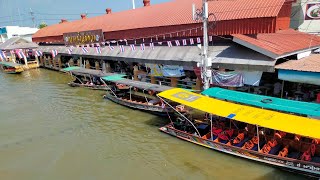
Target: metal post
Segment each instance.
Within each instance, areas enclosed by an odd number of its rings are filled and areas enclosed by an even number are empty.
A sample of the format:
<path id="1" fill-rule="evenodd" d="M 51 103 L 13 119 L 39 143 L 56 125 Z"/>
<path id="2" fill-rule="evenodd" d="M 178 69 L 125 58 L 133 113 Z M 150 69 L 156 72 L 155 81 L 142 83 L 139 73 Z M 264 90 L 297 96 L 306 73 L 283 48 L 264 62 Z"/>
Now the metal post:
<path id="1" fill-rule="evenodd" d="M 257 131 L 258 145 L 258 153 L 260 150 L 260 144 L 259 131 L 258 127 L 260 126 L 256 125 Z"/>
<path id="2" fill-rule="evenodd" d="M 203 58 L 202 62 L 203 74 L 204 85 L 203 87 L 204 89 L 208 89 L 211 75 L 209 75 L 211 68 L 211 64 L 209 64 L 208 59 L 208 13 L 208 7 L 207 0 L 202 0 L 202 5 L 203 11 L 202 9 L 203 21 L 203 45 L 204 43 L 203 52 Z"/>
<path id="3" fill-rule="evenodd" d="M 212 119 L 212 114 L 210 114 L 211 130 L 209 131 L 211 132 L 210 136 L 210 140 L 213 140 L 213 133 L 212 130 L 213 126 L 212 122 L 213 124 Z"/>
<path id="4" fill-rule="evenodd" d="M 284 85 L 284 81 L 283 79 L 282 84 L 281 97 L 282 99 L 283 97 Z"/>

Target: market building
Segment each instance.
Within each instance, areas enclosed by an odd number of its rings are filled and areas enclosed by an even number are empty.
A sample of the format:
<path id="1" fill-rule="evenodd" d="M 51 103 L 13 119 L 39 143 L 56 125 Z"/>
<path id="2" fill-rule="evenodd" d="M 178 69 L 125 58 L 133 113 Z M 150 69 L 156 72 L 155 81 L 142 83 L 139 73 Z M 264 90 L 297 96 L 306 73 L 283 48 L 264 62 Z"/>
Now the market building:
<path id="1" fill-rule="evenodd" d="M 144 7 L 126 11 L 114 13 L 108 8 L 105 15 L 89 18 L 81 14 L 81 19 L 71 22 L 64 19 L 58 24 L 49 26 L 38 31 L 33 37 L 33 41 L 39 43 L 39 50 L 43 52 L 44 56 L 40 57 L 40 64 L 48 68 L 57 69 L 71 65 L 76 65 L 99 69 L 104 71 L 131 72 L 134 79 L 160 83 L 187 88 L 200 89 L 201 85 L 201 78 L 198 67 L 202 59 L 201 49 L 203 30 L 202 22 L 193 20 L 191 8 L 193 3 L 200 9 L 202 0 L 177 0 L 156 5 L 150 5 L 150 0 L 144 0 Z M 209 35 L 209 49 L 208 56 L 212 62 L 213 76 L 211 84 L 232 87 L 241 87 L 245 85 L 260 86 L 262 76 L 272 76 L 277 79 L 276 65 L 289 60 L 297 60 L 308 56 L 320 47 L 320 39 L 312 35 L 296 31 L 289 28 L 292 5 L 292 0 L 270 0 L 266 1 L 246 0 L 236 0 L 234 1 L 209 1 L 210 22 L 208 31 Z"/>
<path id="2" fill-rule="evenodd" d="M 27 27 L 13 26 L 6 26 L 4 27 L 0 27 L 0 43 L 4 43 L 7 40 L 13 37 L 21 37 L 27 40 L 28 41 L 32 41 L 32 35 L 38 31 L 40 29 L 36 28 Z"/>

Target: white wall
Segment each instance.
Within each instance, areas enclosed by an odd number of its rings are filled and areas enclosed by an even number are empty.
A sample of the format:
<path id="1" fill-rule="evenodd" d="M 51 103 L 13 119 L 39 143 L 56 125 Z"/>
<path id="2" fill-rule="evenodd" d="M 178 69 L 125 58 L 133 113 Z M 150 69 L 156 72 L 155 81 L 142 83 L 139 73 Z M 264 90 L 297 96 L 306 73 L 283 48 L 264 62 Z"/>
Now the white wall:
<path id="1" fill-rule="evenodd" d="M 296 29 L 297 29 L 302 32 L 305 32 L 315 34 L 319 34 L 320 36 L 320 19 L 306 20 L 305 21 L 305 16 L 306 12 L 307 4 L 314 3 L 320 3 L 320 0 L 298 0 L 296 1 L 298 2 L 293 4 L 292 13 L 293 16 L 291 18 L 291 25 L 290 23 L 291 28 Z"/>
<path id="2" fill-rule="evenodd" d="M 26 38 L 28 40 L 32 41 L 32 40 L 31 36 L 39 30 L 38 28 L 23 27 L 15 26 L 6 26 L 7 33 L 5 34 L 1 34 L 0 37 L 0 42 L 4 42 L 6 40 L 11 38 L 15 36 L 18 36 Z"/>

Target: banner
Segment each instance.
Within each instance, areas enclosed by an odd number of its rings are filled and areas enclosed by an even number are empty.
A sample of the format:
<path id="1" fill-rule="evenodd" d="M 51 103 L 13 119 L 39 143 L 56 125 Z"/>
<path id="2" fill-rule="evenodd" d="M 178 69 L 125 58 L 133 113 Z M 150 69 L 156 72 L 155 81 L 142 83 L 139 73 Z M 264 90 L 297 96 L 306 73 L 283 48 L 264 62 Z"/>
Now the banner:
<path id="1" fill-rule="evenodd" d="M 163 76 L 162 65 L 156 64 L 150 64 L 146 63 L 145 66 L 146 64 L 146 68 L 150 69 L 150 75 L 158 77 L 161 76 Z"/>
<path id="2" fill-rule="evenodd" d="M 320 2 L 315 2 L 313 3 L 309 3 L 306 5 L 306 9 L 305 20 L 320 20 Z"/>
<path id="3" fill-rule="evenodd" d="M 184 70 L 182 66 L 168 65 L 164 65 L 162 71 L 163 69 L 163 76 L 168 77 L 178 77 L 185 76 Z"/>
<path id="4" fill-rule="evenodd" d="M 261 71 L 237 71 L 237 73 L 241 73 L 243 77 L 244 81 L 244 84 L 254 86 L 259 86 L 260 84 L 260 82 L 262 75 L 263 72 Z"/>
<path id="5" fill-rule="evenodd" d="M 234 87 L 240 87 L 244 86 L 244 79 L 242 73 L 229 72 L 225 72 L 213 71 L 212 83 L 215 85 L 219 86 Z"/>

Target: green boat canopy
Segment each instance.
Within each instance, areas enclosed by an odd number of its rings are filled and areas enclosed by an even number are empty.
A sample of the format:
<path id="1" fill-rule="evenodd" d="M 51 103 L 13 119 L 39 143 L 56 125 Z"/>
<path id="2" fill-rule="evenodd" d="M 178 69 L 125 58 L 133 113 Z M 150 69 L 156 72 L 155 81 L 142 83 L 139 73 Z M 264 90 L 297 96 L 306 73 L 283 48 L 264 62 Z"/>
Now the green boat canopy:
<path id="1" fill-rule="evenodd" d="M 122 77 L 124 77 L 127 75 L 119 74 L 114 74 L 114 75 L 102 77 L 103 80 L 110 81 L 116 81 L 126 79 Z"/>
<path id="2" fill-rule="evenodd" d="M 202 92 L 203 95 L 206 95 L 214 98 L 231 101 L 247 105 L 250 105 L 263 108 L 268 109 L 298 114 L 310 116 L 320 117 L 320 104 L 312 103 L 297 101 L 290 100 L 278 98 L 267 96 L 253 94 L 224 89 L 214 87 L 216 88 L 210 88 Z"/>
<path id="3" fill-rule="evenodd" d="M 72 67 L 65 68 L 60 71 L 63 71 L 68 72 L 73 70 L 80 69 L 80 67 L 74 66 L 70 66 Z"/>
<path id="4" fill-rule="evenodd" d="M 14 62 L 9 62 L 1 61 L 0 64 L 8 67 L 16 67 L 23 66 L 21 64 L 13 63 Z"/>

